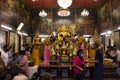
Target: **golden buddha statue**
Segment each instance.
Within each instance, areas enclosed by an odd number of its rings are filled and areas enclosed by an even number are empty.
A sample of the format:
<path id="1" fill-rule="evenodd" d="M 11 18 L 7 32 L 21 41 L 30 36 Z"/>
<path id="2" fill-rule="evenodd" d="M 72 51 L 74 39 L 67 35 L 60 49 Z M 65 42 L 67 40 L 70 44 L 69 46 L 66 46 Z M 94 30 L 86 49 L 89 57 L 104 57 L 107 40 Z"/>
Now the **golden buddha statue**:
<path id="1" fill-rule="evenodd" d="M 41 42 L 41 38 L 39 36 L 39 32 L 36 32 L 36 34 L 33 40 L 33 44 L 35 45 L 39 45 Z"/>
<path id="2" fill-rule="evenodd" d="M 40 48 L 41 40 L 39 36 L 39 32 L 36 32 L 36 34 L 33 40 L 33 45 L 34 45 L 32 53 L 32 56 L 35 58 L 36 62 L 35 60 L 35 65 L 39 65 L 41 55 L 40 52 Z"/>
<path id="3" fill-rule="evenodd" d="M 67 28 L 67 27 L 64 23 L 60 28 L 59 27 L 57 31 L 58 35 L 58 39 L 59 41 L 63 40 L 63 37 L 67 37 L 70 36 L 71 32 L 71 30 Z"/>

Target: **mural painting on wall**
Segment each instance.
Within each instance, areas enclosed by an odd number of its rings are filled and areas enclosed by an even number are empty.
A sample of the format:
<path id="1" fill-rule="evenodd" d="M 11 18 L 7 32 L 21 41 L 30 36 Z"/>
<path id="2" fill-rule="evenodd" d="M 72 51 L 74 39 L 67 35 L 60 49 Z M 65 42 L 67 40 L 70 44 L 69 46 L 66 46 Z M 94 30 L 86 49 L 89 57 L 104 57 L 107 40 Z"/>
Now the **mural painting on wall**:
<path id="1" fill-rule="evenodd" d="M 113 21 L 113 25 L 117 24 L 116 25 L 116 26 L 119 25 L 120 21 L 120 12 L 119 14 L 120 10 L 120 0 L 118 0 L 118 2 L 114 4 L 116 5 L 113 5 L 112 17 Z"/>
<path id="2" fill-rule="evenodd" d="M 50 34 L 51 32 L 52 22 L 51 13 L 49 11 L 47 14 L 47 17 L 40 17 L 40 19 L 39 30 L 40 34 Z"/>
<path id="3" fill-rule="evenodd" d="M 68 10 L 71 12 L 74 12 L 72 13 L 68 16 L 62 16 L 58 15 L 59 8 L 55 8 L 52 12 L 52 16 L 53 22 L 52 20 L 53 24 L 52 22 L 53 28 L 52 26 L 52 31 L 54 31 L 60 27 L 62 26 L 60 25 L 64 25 L 63 24 L 67 26 L 67 28 L 71 28 L 73 25 L 74 23 L 75 25 L 75 12 L 74 14 L 75 10 L 75 9 L 72 8 Z M 71 27 L 71 25 L 72 25 L 72 26 Z"/>
<path id="4" fill-rule="evenodd" d="M 53 24 L 54 24 L 55 27 L 51 30 L 55 30 L 59 28 L 60 27 L 62 27 L 60 26 L 64 24 L 68 27 L 66 28 L 71 28 L 73 26 L 70 27 L 71 24 L 73 24 L 73 21 L 69 19 L 64 19 L 60 18 L 62 19 L 56 19 Z"/>
<path id="5" fill-rule="evenodd" d="M 84 9 L 77 8 L 76 13 L 76 29 L 77 33 L 82 34 L 92 34 L 90 35 L 94 34 L 94 30 L 96 27 L 97 26 L 93 24 L 95 24 L 95 20 L 96 18 L 97 17 L 93 16 L 93 14 L 96 15 L 95 11 L 96 13 L 95 9 L 93 9 L 89 10 L 89 16 L 82 16 L 81 13 L 83 10 Z"/>
<path id="6" fill-rule="evenodd" d="M 107 0 L 105 4 L 103 5 L 99 11 L 99 15 L 101 19 L 101 25 L 99 26 L 101 26 L 103 30 L 110 28 L 108 27 L 115 28 L 115 26 L 118 26 L 120 22 L 120 13 L 119 15 L 120 9 L 120 0 Z"/>
<path id="7" fill-rule="evenodd" d="M 25 23 L 26 24 L 27 24 L 29 20 L 28 21 L 29 17 L 28 14 L 29 16 L 28 9 L 26 9 L 24 2 L 25 1 L 19 0 L 0 0 L 0 21 L 2 22 L 6 22 L 6 23 L 14 26 L 18 26 L 19 22 L 21 22 L 21 21 Z"/>
<path id="8" fill-rule="evenodd" d="M 0 21 L 5 21 L 7 23 L 11 23 L 11 20 L 10 20 L 15 14 L 15 10 L 14 12 L 13 8 L 15 4 L 16 3 L 12 0 L 0 0 Z M 7 18 L 6 19 L 6 17 L 7 17 Z"/>

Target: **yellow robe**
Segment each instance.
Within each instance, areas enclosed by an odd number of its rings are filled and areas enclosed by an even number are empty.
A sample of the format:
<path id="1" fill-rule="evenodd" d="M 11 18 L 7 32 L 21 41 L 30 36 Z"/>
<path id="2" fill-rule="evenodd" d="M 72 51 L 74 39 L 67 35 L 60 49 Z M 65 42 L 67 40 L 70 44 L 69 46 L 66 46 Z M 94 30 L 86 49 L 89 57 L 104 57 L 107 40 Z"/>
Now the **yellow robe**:
<path id="1" fill-rule="evenodd" d="M 36 62 L 35 60 L 35 65 L 39 65 L 40 63 L 40 52 L 39 48 L 35 49 L 37 48 L 33 48 L 32 55 L 34 59 L 35 57 Z"/>

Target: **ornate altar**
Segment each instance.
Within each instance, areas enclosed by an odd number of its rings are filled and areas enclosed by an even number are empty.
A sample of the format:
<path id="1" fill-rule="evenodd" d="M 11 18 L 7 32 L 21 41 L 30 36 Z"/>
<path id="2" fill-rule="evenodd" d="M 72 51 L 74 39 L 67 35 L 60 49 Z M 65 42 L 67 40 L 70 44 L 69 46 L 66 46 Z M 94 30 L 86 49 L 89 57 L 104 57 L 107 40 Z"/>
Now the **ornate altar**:
<path id="1" fill-rule="evenodd" d="M 82 35 L 79 40 L 76 39 L 74 35 L 72 35 L 71 29 L 67 28 L 67 26 L 66 25 L 62 25 L 59 29 L 58 27 L 56 34 L 57 32 L 57 36 L 54 36 L 51 38 L 56 37 L 54 38 L 55 40 L 51 45 L 50 61 L 50 64 L 48 65 L 41 65 L 38 67 L 38 71 L 41 76 L 42 73 L 49 72 L 52 74 L 52 77 L 73 77 L 73 67 L 71 65 L 73 61 L 74 57 L 75 55 L 76 57 L 77 49 L 82 47 L 82 49 L 86 49 L 87 43 L 85 40 L 85 37 L 84 39 Z"/>
<path id="2" fill-rule="evenodd" d="M 73 59 L 75 47 L 75 45 L 71 40 L 71 29 L 67 28 L 67 26 L 66 25 L 62 25 L 59 29 L 58 27 L 57 34 L 57 40 L 52 44 L 51 51 L 51 63 L 56 61 L 58 63 L 71 63 Z"/>

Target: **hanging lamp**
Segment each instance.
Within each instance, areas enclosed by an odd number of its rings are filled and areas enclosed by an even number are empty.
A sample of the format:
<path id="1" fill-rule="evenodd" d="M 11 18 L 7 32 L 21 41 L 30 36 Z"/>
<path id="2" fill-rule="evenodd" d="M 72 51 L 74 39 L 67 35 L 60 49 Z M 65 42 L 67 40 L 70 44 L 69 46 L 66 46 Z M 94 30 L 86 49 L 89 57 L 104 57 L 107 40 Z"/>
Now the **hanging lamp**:
<path id="1" fill-rule="evenodd" d="M 57 0 L 58 5 L 62 8 L 65 9 L 66 9 L 71 6 L 72 2 L 72 0 Z"/>
<path id="2" fill-rule="evenodd" d="M 84 0 L 84 4 L 83 2 L 84 6 L 84 8 L 82 12 L 81 11 L 81 16 L 88 16 L 89 14 L 89 12 L 86 8 L 85 10 L 86 5 L 86 1 Z"/>
<path id="3" fill-rule="evenodd" d="M 42 3 L 42 9 L 43 7 L 42 11 L 39 12 L 39 16 L 42 17 L 46 17 L 47 16 L 47 12 L 45 12 L 44 7 L 44 0 Z"/>

